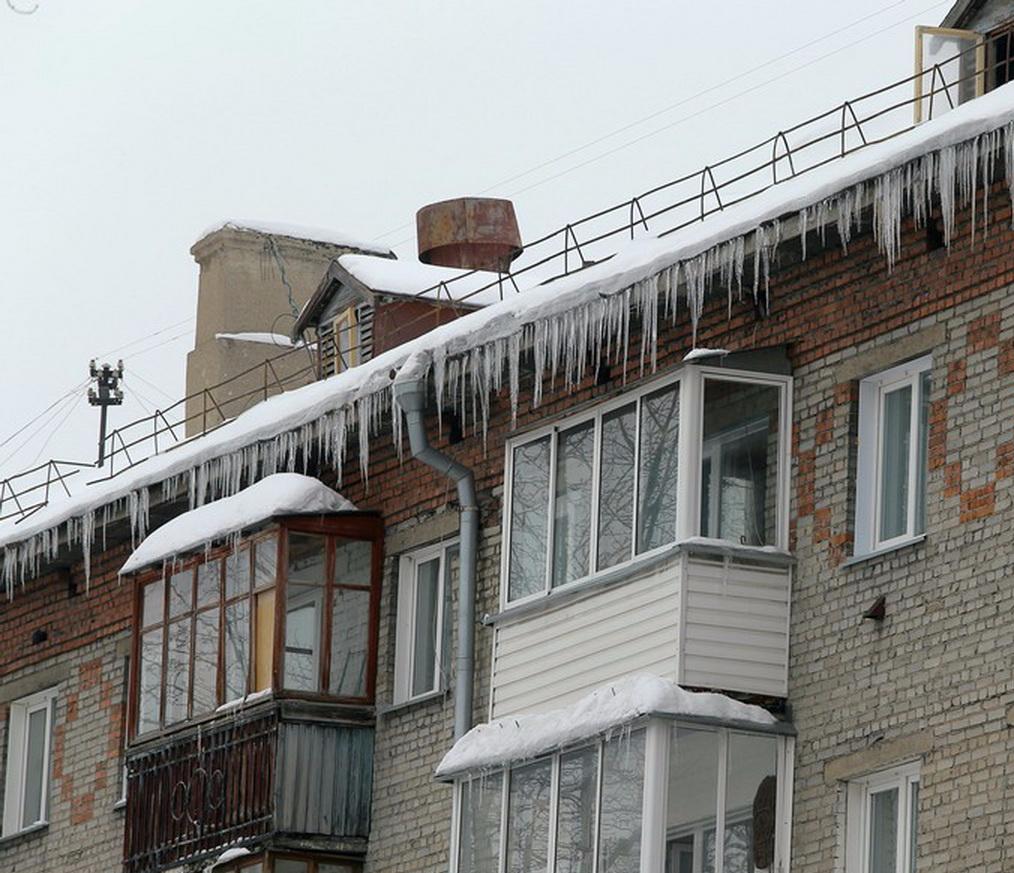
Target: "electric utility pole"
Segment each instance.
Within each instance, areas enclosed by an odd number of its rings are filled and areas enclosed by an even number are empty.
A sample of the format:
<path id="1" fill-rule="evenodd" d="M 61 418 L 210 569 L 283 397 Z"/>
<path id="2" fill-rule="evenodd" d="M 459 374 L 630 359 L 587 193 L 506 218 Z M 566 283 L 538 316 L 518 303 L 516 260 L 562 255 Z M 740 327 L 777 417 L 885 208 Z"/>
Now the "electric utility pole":
<path id="1" fill-rule="evenodd" d="M 107 420 L 107 410 L 109 406 L 122 404 L 124 395 L 119 385 L 124 373 L 123 363 L 120 359 L 115 370 L 107 363 L 98 368 L 94 358 L 89 363 L 90 378 L 96 382 L 97 388 L 91 386 L 88 391 L 89 405 L 100 407 L 100 427 L 98 445 L 98 455 L 97 466 L 102 468 L 105 458 L 105 444 Z"/>

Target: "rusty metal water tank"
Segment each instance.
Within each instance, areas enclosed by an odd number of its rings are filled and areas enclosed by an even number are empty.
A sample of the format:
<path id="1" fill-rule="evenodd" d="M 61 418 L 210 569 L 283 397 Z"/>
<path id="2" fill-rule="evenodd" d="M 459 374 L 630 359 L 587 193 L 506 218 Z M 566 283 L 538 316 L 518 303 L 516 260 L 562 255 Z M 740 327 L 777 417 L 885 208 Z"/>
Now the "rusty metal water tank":
<path id="1" fill-rule="evenodd" d="M 506 272 L 511 262 L 521 253 L 522 244 L 512 201 L 502 199 L 465 197 L 434 203 L 419 209 L 416 216 L 419 259 L 424 263 L 457 268 Z"/>

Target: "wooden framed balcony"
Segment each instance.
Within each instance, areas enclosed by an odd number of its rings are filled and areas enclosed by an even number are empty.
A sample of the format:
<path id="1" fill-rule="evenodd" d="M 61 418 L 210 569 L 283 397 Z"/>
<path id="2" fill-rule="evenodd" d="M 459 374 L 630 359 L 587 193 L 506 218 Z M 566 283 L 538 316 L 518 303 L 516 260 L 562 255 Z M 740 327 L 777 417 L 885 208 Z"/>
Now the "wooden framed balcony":
<path id="1" fill-rule="evenodd" d="M 326 850 L 362 854 L 369 833 L 372 784 L 373 732 L 370 710 L 295 700 L 266 700 L 247 709 L 144 744 L 127 753 L 127 798 L 123 873 L 154 873 L 187 863 L 216 857 L 229 846 L 265 846 L 283 835 Z"/>

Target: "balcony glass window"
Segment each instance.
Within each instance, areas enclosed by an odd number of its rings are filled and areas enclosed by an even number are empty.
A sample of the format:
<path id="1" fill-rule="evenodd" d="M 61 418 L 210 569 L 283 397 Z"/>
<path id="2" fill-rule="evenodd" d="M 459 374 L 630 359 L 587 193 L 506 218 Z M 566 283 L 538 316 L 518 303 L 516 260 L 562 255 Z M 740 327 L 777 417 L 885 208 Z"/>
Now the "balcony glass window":
<path id="1" fill-rule="evenodd" d="M 778 869 L 778 858 L 788 850 L 778 824 L 786 818 L 780 812 L 779 778 L 790 752 L 787 738 L 778 735 L 652 719 L 645 728 L 619 731 L 604 739 L 501 770 L 473 774 L 458 781 L 458 841 L 452 873 L 491 873 L 534 870 L 562 873 L 640 873 L 645 846 L 663 862 L 665 873 L 761 873 Z"/>
<path id="2" fill-rule="evenodd" d="M 780 389 L 776 386 L 707 378 L 705 382 L 701 465 L 701 535 L 745 545 L 774 545 L 777 541 L 776 509 L 779 435 Z"/>
<path id="3" fill-rule="evenodd" d="M 377 519 L 359 519 L 314 522 L 302 530 L 299 522 L 288 522 L 275 530 L 172 568 L 172 572 L 140 582 L 136 639 L 138 662 L 133 726 L 135 735 L 166 728 L 215 712 L 218 707 L 267 689 L 365 702 L 372 694 L 372 654 L 375 636 L 375 542 L 381 528 Z M 351 536 L 341 535 L 343 525 L 354 529 Z M 286 558 L 279 569 L 280 548 Z"/>
<path id="4" fill-rule="evenodd" d="M 676 377 L 604 403 L 598 408 L 509 443 L 505 525 L 507 530 L 505 603 L 516 603 L 631 561 L 691 536 L 718 538 L 740 546 L 784 546 L 787 533 L 786 487 L 783 480 L 786 449 L 785 434 L 789 381 L 786 377 L 693 367 Z M 691 463 L 691 470 L 679 470 L 680 459 Z"/>

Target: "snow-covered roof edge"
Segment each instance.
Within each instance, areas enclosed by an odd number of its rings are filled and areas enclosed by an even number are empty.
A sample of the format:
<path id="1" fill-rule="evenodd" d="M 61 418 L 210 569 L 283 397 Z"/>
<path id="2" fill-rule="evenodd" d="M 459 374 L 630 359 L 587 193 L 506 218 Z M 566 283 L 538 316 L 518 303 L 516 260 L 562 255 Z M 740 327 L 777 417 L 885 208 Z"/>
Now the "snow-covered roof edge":
<path id="1" fill-rule="evenodd" d="M 392 250 L 375 242 L 358 238 L 340 231 L 291 223 L 243 219 L 228 219 L 207 227 L 198 237 L 199 241 L 221 230 L 232 230 L 268 236 L 284 237 L 296 240 L 321 243 L 371 253 L 393 257 Z"/>
<path id="2" fill-rule="evenodd" d="M 235 537 L 244 530 L 279 515 L 320 514 L 355 511 L 354 504 L 315 478 L 294 473 L 277 473 L 259 480 L 235 494 L 193 509 L 172 519 L 149 535 L 137 546 L 119 571 L 123 576 L 160 562 L 175 560 L 178 556 L 201 549 L 207 550 L 213 542 L 229 537 Z"/>
<path id="3" fill-rule="evenodd" d="M 754 296 L 764 292 L 763 279 L 781 236 L 781 218 L 794 214 L 801 233 L 833 222 L 846 245 L 866 203 L 873 202 L 873 232 L 890 265 L 899 252 L 901 218 L 907 207 L 923 222 L 939 196 L 946 240 L 950 240 L 956 208 L 973 200 L 977 178 L 991 183 L 996 160 L 1003 158 L 1014 203 L 1014 83 L 972 101 L 912 131 L 785 182 L 667 238 L 635 240 L 610 259 L 459 318 L 336 376 L 266 400 L 209 434 L 150 459 L 70 500 L 42 510 L 19 526 L 0 529 L 4 581 L 8 590 L 58 552 L 61 535 L 83 547 L 86 577 L 96 529 L 118 511 L 128 512 L 136 538 L 145 536 L 150 486 L 161 484 L 163 499 L 175 499 L 186 486 L 192 506 L 238 491 L 243 481 L 294 468 L 301 454 L 304 464 L 312 447 L 341 473 L 349 430 L 357 430 L 360 466 L 366 473 L 370 439 L 393 404 L 391 378 L 410 355 L 427 360 L 441 406 L 446 393 L 458 407 L 469 406 L 484 426 L 492 392 L 509 385 L 512 409 L 517 414 L 521 350 L 532 360 L 535 379 L 533 405 L 541 403 L 543 376 L 562 376 L 567 389 L 603 357 L 626 361 L 631 314 L 641 317 L 640 369 L 654 368 L 659 319 L 668 315 L 673 321 L 682 298 L 695 326 L 714 276 L 730 298 L 740 295 L 748 240 L 753 249 Z M 393 438 L 401 450 L 401 416 L 392 416 Z M 470 381 L 471 399 L 464 394 L 466 376 Z"/>
<path id="4" fill-rule="evenodd" d="M 476 726 L 456 742 L 437 767 L 436 776 L 444 778 L 463 773 L 487 770 L 529 760 L 584 741 L 588 741 L 627 725 L 644 716 L 661 715 L 711 719 L 742 725 L 756 725 L 760 730 L 777 724 L 777 718 L 761 707 L 743 703 L 721 694 L 688 691 L 671 681 L 653 674 L 642 674 L 624 678 L 592 692 L 571 705 L 543 713 L 517 715 Z"/>

